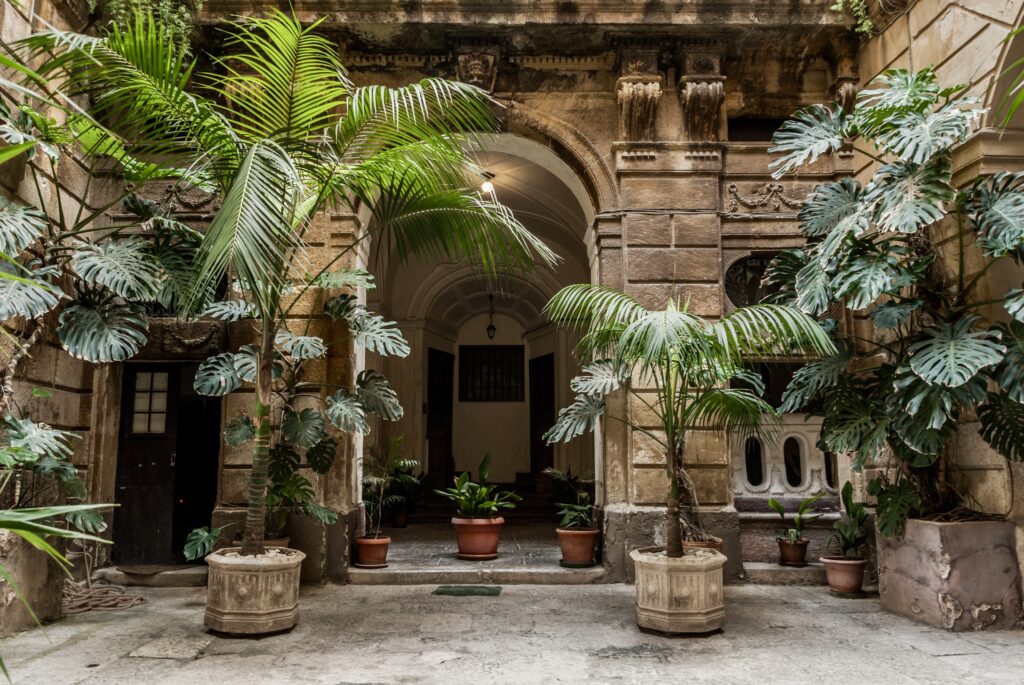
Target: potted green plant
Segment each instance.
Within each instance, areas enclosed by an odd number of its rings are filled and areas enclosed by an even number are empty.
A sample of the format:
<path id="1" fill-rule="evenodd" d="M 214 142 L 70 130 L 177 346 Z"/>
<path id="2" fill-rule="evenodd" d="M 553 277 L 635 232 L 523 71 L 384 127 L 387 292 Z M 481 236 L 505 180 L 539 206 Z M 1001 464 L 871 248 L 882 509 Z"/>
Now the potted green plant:
<path id="1" fill-rule="evenodd" d="M 1024 254 L 1024 173 L 989 173 L 988 167 L 955 167 L 953 160 L 986 112 L 965 86 L 942 87 L 931 67 L 917 71 L 887 70 L 860 93 L 851 112 L 837 104 L 814 105 L 796 113 L 774 136 L 772 168 L 779 177 L 852 147 L 875 159 L 867 184 L 850 178 L 817 185 L 804 201 L 798 215 L 806 246 L 778 254 L 765 276 L 774 298 L 828 321 L 839 306 L 846 310 L 834 332 L 842 353 L 806 365 L 795 374 L 783 398 L 782 411 L 807 410 L 822 417 L 821 440 L 830 452 L 851 455 L 855 472 L 867 466 L 876 474 L 866 489 L 875 500 L 880 600 L 885 609 L 949 630 L 1012 629 L 1018 620 L 1013 610 L 977 617 L 968 606 L 1020 606 L 1020 568 L 1014 558 L 1014 522 L 984 512 L 973 491 L 990 488 L 962 460 L 990 459 L 984 444 L 1010 461 L 1024 460 L 1024 292 L 1015 266 Z M 972 561 L 982 555 L 992 560 L 982 568 Z M 984 173 L 971 179 L 972 168 Z"/>
<path id="2" fill-rule="evenodd" d="M 424 476 L 422 472 L 418 474 L 414 472 L 419 466 L 419 462 L 413 459 L 399 459 L 392 464 L 391 477 L 388 493 L 391 500 L 387 507 L 391 514 L 392 526 L 396 528 L 404 528 L 408 526 L 408 516 L 412 513 L 421 495 Z M 393 439 L 400 450 L 404 440 L 402 435 Z"/>
<path id="3" fill-rule="evenodd" d="M 435 490 L 436 493 L 456 503 L 458 515 L 452 518 L 452 523 L 455 528 L 459 558 L 470 560 L 489 560 L 497 558 L 501 529 L 505 521 L 500 515 L 501 511 L 515 508 L 514 502 L 522 499 L 511 491 L 498 491 L 496 485 L 487 483 L 491 458 L 488 452 L 478 467 L 478 483 L 471 480 L 470 472 L 464 472 L 455 479 L 454 486 L 443 490 Z"/>
<path id="4" fill-rule="evenodd" d="M 594 510 L 590 493 L 578 476 L 550 467 L 544 470 L 544 474 L 549 476 L 565 491 L 572 494 L 573 502 L 556 503 L 561 520 L 556 532 L 558 536 L 562 555 L 560 565 L 569 568 L 587 568 L 595 565 L 595 551 L 600 532 L 594 525 Z"/>
<path id="5" fill-rule="evenodd" d="M 750 388 L 729 388 L 730 381 L 743 379 L 755 389 L 761 389 L 760 379 L 745 367 L 747 358 L 783 355 L 833 355 L 835 349 L 825 332 L 811 317 L 789 306 L 759 305 L 738 309 L 713 322 L 688 312 L 686 303 L 671 299 L 664 310 L 649 310 L 627 295 L 605 286 L 582 284 L 565 287 L 545 307 L 552 321 L 578 329 L 582 335 L 577 351 L 583 363 L 583 373 L 571 382 L 577 398 L 560 412 L 557 421 L 544 437 L 550 442 L 566 442 L 594 429 L 605 414 L 605 397 L 620 390 L 630 393 L 656 417 L 661 431 L 650 430 L 650 420 L 642 425 L 629 414 L 611 416 L 660 446 L 666 458 L 666 547 L 641 548 L 630 553 L 636 572 L 636 620 L 641 627 L 671 633 L 712 631 L 723 625 L 722 567 L 727 558 L 715 549 L 684 549 L 684 541 L 712 542 L 701 521 L 697 495 L 684 463 L 687 436 L 691 430 L 708 429 L 773 436 L 775 409 Z M 676 594 L 674 588 L 688 588 L 685 595 Z"/>
<path id="6" fill-rule="evenodd" d="M 391 537 L 382 533 L 382 521 L 385 510 L 395 507 L 404 501 L 404 495 L 397 491 L 396 484 L 406 488 L 417 486 L 419 482 L 411 472 L 418 464 L 417 460 L 403 458 L 402 453 L 403 437 L 389 439 L 388 445 L 383 451 L 376 449 L 370 450 L 371 458 L 363 460 L 363 472 L 362 485 L 365 520 L 364 533 L 356 538 L 355 566 L 362 568 L 382 568 L 387 566 L 387 558 Z"/>
<path id="7" fill-rule="evenodd" d="M 814 496 L 802 500 L 792 518 L 792 523 L 787 525 L 788 515 L 782 503 L 772 497 L 768 501 L 769 506 L 781 517 L 784 528 L 776 533 L 776 538 L 779 546 L 780 558 L 779 565 L 795 567 L 803 567 L 807 565 L 806 558 L 808 540 L 803 538 L 803 532 L 806 525 L 820 518 L 821 514 L 811 512 L 812 505 L 822 498 L 825 493 L 820 493 Z"/>
<path id="8" fill-rule="evenodd" d="M 281 361 L 326 358 L 328 340 L 337 341 L 347 356 L 353 343 L 377 355 L 407 355 L 409 348 L 395 325 L 369 313 L 350 291 L 372 284 L 366 271 L 335 267 L 353 262 L 358 248 L 373 241 L 400 258 L 419 253 L 447 259 L 470 258 L 492 277 L 506 264 L 530 269 L 537 260 L 553 262 L 553 253 L 499 204 L 480 195 L 468 154 L 482 133 L 498 129 L 487 93 L 470 85 L 433 78 L 398 88 L 356 86 L 346 78 L 335 43 L 295 16 L 273 11 L 269 16 L 245 18 L 224 28 L 233 53 L 217 61 L 216 69 L 198 76 L 172 32 L 145 13 L 96 37 L 48 31 L 31 37 L 32 48 L 57 55 L 43 71 L 44 77 L 74 83 L 78 92 L 88 93 L 98 115 L 132 133 L 118 150 L 141 165 L 154 158 L 187 170 L 187 183 L 213 189 L 221 199 L 186 278 L 183 311 L 252 325 L 249 343 L 205 361 L 194 384 L 201 394 L 225 395 L 253 383 L 252 414 L 238 429 L 251 432 L 251 465 L 241 546 L 211 552 L 205 624 L 219 631 L 260 634 L 291 628 L 298 619 L 299 567 L 304 556 L 300 550 L 264 547 L 270 454 L 274 444 L 274 394 Z M 315 448 L 326 436 L 327 421 L 340 433 L 368 433 L 372 414 L 390 420 L 402 415 L 396 395 L 380 372 L 361 371 L 352 383 L 328 386 L 300 381 L 302 404 L 285 408 L 283 417 L 303 436 L 306 461 L 320 454 Z M 347 247 L 310 259 L 307 239 L 323 227 L 324 209 L 337 206 L 369 216 Z M 324 338 L 315 332 L 333 333 L 332 323 L 320 318 L 315 329 L 297 322 L 297 305 L 334 319 L 349 334 Z M 143 327 L 146 319 L 115 301 L 94 316 L 120 322 L 129 314 Z M 227 301 L 210 302 L 228 280 Z M 323 302 L 330 291 L 344 293 Z"/>
<path id="9" fill-rule="evenodd" d="M 833 524 L 834 533 L 829 542 L 829 547 L 838 546 L 840 554 L 823 556 L 821 560 L 825 568 L 828 583 L 832 591 L 840 593 L 859 593 L 862 588 L 867 561 L 862 555 L 863 548 L 867 541 L 867 527 L 869 515 L 864 504 L 853 501 L 853 485 L 847 480 L 841 492 L 843 511 L 840 519 Z"/>

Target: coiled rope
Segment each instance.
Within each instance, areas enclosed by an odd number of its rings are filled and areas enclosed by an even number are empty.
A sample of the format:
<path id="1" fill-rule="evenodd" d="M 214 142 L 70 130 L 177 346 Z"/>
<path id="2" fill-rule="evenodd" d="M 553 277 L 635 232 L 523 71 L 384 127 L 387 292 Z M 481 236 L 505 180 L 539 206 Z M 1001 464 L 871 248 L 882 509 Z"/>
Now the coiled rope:
<path id="1" fill-rule="evenodd" d="M 124 587 L 112 584 L 107 584 L 94 586 L 91 581 L 93 561 L 92 554 L 84 549 L 79 553 L 84 561 L 85 579 L 81 581 L 75 581 L 69 578 L 65 580 L 62 596 L 62 613 L 67 614 L 75 614 L 93 610 L 114 610 L 130 608 L 147 602 L 142 595 L 131 593 Z"/>

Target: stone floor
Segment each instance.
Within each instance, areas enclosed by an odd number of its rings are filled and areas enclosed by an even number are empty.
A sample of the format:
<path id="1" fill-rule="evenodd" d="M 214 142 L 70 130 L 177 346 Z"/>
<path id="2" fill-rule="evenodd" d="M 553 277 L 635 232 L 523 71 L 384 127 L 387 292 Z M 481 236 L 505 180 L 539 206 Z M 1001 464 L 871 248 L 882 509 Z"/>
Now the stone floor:
<path id="1" fill-rule="evenodd" d="M 432 596 L 432 586 L 326 586 L 303 589 L 301 623 L 291 632 L 258 639 L 234 639 L 207 633 L 202 625 L 203 589 L 141 589 L 149 603 L 127 611 L 86 613 L 0 641 L 0 650 L 16 685 L 197 685 L 409 683 L 689 683 L 742 684 L 823 682 L 835 685 L 871 683 L 902 684 L 1021 683 L 1024 678 L 1024 632 L 950 634 L 881 612 L 876 601 L 834 599 L 824 587 L 728 586 L 726 630 L 708 637 L 671 638 L 638 632 L 632 618 L 633 587 L 625 585 L 601 584 L 582 586 L 506 586 L 499 597 Z"/>

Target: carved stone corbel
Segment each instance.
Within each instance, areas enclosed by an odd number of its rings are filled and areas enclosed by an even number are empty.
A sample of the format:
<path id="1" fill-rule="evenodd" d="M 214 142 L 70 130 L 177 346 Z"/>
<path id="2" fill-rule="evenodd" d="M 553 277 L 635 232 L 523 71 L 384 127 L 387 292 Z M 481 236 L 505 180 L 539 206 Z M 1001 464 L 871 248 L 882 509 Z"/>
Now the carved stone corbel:
<path id="1" fill-rule="evenodd" d="M 467 52 L 456 55 L 456 78 L 461 82 L 476 86 L 489 92 L 493 92 L 497 74 L 497 57 L 495 53 L 478 51 L 479 52 Z"/>
<path id="2" fill-rule="evenodd" d="M 620 135 L 625 141 L 650 141 L 656 138 L 655 122 L 658 103 L 662 93 L 662 78 L 657 69 L 657 53 L 653 51 L 627 53 L 623 57 L 623 75 L 618 79 L 616 88 L 619 113 Z"/>
<path id="3" fill-rule="evenodd" d="M 833 98 L 847 114 L 851 113 L 854 107 L 859 89 L 859 79 L 856 74 L 856 67 L 853 59 L 842 59 L 836 69 L 837 75 L 831 89 Z"/>
<path id="4" fill-rule="evenodd" d="M 683 132 L 685 140 L 694 142 L 719 141 L 720 115 L 725 95 L 724 85 L 725 77 L 720 74 L 720 65 L 718 55 L 687 55 L 684 73 L 679 82 L 679 94 L 683 112 Z"/>

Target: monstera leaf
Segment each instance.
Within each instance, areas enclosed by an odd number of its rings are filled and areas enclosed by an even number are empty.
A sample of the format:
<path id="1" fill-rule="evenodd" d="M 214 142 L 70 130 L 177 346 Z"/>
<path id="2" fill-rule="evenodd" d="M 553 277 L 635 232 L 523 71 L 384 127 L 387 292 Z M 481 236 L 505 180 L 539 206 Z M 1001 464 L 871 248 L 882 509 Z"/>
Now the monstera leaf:
<path id="1" fill-rule="evenodd" d="M 857 232 L 862 232 L 868 228 L 868 217 L 860 211 L 863 198 L 863 189 L 859 183 L 851 179 L 818 185 L 805 199 L 798 214 L 801 231 L 806 237 L 819 237 L 832 232 L 841 222 L 852 222 Z"/>
<path id="2" fill-rule="evenodd" d="M 345 294 L 332 298 L 326 301 L 324 305 L 324 310 L 327 315 L 336 320 L 343 320 L 350 323 L 367 313 L 365 308 L 360 304 L 355 296 L 350 294 Z"/>
<path id="3" fill-rule="evenodd" d="M 812 316 L 817 316 L 827 311 L 832 303 L 833 299 L 829 276 L 818 260 L 812 258 L 797 274 L 795 283 L 797 295 L 796 306 L 802 311 Z"/>
<path id="4" fill-rule="evenodd" d="M 395 322 L 386 320 L 380 316 L 366 314 L 355 318 L 350 323 L 350 329 L 353 334 L 355 343 L 362 346 L 367 350 L 382 356 L 395 356 L 403 358 L 410 354 L 410 347 Z"/>
<path id="5" fill-rule="evenodd" d="M 7 262 L 0 262 L 0 315 L 0 322 L 18 316 L 33 320 L 55 308 L 63 294 L 61 289 L 45 280 L 56 272 L 53 267 L 46 267 L 24 275 L 15 272 Z"/>
<path id="6" fill-rule="evenodd" d="M 250 416 L 242 414 L 238 416 L 226 425 L 224 433 L 225 443 L 230 446 L 237 446 L 251 441 L 255 436 L 255 426 Z"/>
<path id="7" fill-rule="evenodd" d="M 247 318 L 256 318 L 258 314 L 253 306 L 248 302 L 244 300 L 228 300 L 226 301 L 214 302 L 209 305 L 202 311 L 202 315 L 211 317 L 228 322 L 235 322 Z"/>
<path id="8" fill-rule="evenodd" d="M 386 420 L 392 421 L 400 419 L 404 415 L 404 410 L 399 401 L 396 393 L 382 374 L 373 370 L 364 370 L 357 378 L 357 397 L 366 410 L 377 414 Z"/>
<path id="9" fill-rule="evenodd" d="M 324 342 L 320 337 L 314 336 L 296 335 L 285 330 L 277 335 L 275 341 L 284 351 L 288 355 L 297 360 L 305 360 L 326 356 L 327 348 Z"/>
<path id="10" fill-rule="evenodd" d="M 866 192 L 866 199 L 876 205 L 875 221 L 880 231 L 885 232 L 915 233 L 920 229 L 942 219 L 945 215 L 944 204 L 954 199 L 954 192 L 950 184 L 950 165 L 947 157 L 920 166 L 904 162 L 886 165 L 879 170 Z"/>
<path id="11" fill-rule="evenodd" d="M 852 386 L 846 386 L 830 394 L 827 403 L 827 417 L 821 436 L 831 452 L 855 454 L 855 464 L 857 468 L 877 457 L 886 446 L 888 418 L 871 398 L 860 393 Z"/>
<path id="12" fill-rule="evenodd" d="M 962 98 L 957 103 L 948 105 L 934 112 L 910 112 L 901 116 L 894 117 L 891 121 L 891 128 L 879 136 L 876 140 L 885 151 L 913 164 L 922 164 L 951 146 L 964 140 L 970 132 L 972 122 L 977 117 L 978 111 L 961 109 L 963 105 L 977 103 L 975 98 Z"/>
<path id="13" fill-rule="evenodd" d="M 886 130 L 892 127 L 893 120 L 898 116 L 913 112 L 922 113 L 930 112 L 938 98 L 940 90 L 933 70 L 928 68 L 915 72 L 903 69 L 886 70 L 868 85 L 877 87 L 865 89 L 859 93 L 857 111 L 855 118 L 856 124 L 861 133 L 870 135 L 880 130 Z"/>
<path id="14" fill-rule="evenodd" d="M 161 266 L 151 255 L 149 242 L 139 238 L 128 238 L 100 243 L 77 242 L 71 266 L 85 282 L 101 286 L 126 299 L 146 301 L 155 299 L 160 288 L 162 279 Z"/>
<path id="15" fill-rule="evenodd" d="M 805 365 L 796 371 L 782 396 L 779 411 L 785 413 L 797 412 L 814 399 L 824 390 L 838 384 L 845 373 L 850 360 L 849 356 L 845 354 L 840 354 L 818 360 Z"/>
<path id="16" fill-rule="evenodd" d="M 1015 321 L 1004 327 L 1002 339 L 1006 346 L 1007 350 L 1002 362 L 996 367 L 993 377 L 1002 389 L 1013 402 L 1024 402 L 1024 325 Z"/>
<path id="17" fill-rule="evenodd" d="M 877 329 L 894 329 L 904 324 L 913 312 L 921 306 L 922 302 L 918 299 L 900 302 L 891 301 L 882 303 L 871 310 L 870 317 L 873 324 Z"/>
<path id="18" fill-rule="evenodd" d="M 375 287 L 374 282 L 374 276 L 365 270 L 359 269 L 352 270 L 344 269 L 339 271 L 323 273 L 314 280 L 315 284 L 323 288 L 332 288 L 353 287 L 370 289 Z"/>
<path id="19" fill-rule="evenodd" d="M 366 434 L 370 432 L 370 428 L 365 416 L 365 411 L 357 395 L 343 389 L 337 391 L 327 399 L 326 415 L 333 425 L 343 432 Z"/>
<path id="20" fill-rule="evenodd" d="M 773 154 L 781 153 L 783 157 L 773 160 L 769 165 L 774 177 L 778 178 L 805 164 L 815 161 L 822 155 L 840 150 L 844 144 L 848 131 L 848 122 L 841 108 L 837 107 L 828 107 L 816 104 L 795 113 L 791 119 L 786 121 L 775 134 L 769 152 Z"/>
<path id="21" fill-rule="evenodd" d="M 23 206 L 0 196 L 0 252 L 13 257 L 17 256 L 40 236 L 46 228 L 46 216 L 34 208 Z"/>
<path id="22" fill-rule="evenodd" d="M 325 437 L 307 450 L 306 455 L 306 460 L 310 468 L 315 472 L 319 474 L 324 474 L 328 472 L 334 463 L 338 447 L 337 442 L 330 438 Z"/>
<path id="23" fill-rule="evenodd" d="M 884 293 L 892 288 L 897 272 L 896 268 L 897 260 L 893 255 L 883 254 L 857 256 L 836 275 L 831 284 L 837 296 L 847 298 L 847 306 L 854 311 L 868 307 Z"/>
<path id="24" fill-rule="evenodd" d="M 989 393 L 987 401 L 977 407 L 980 424 L 979 433 L 990 446 L 1006 458 L 1016 461 L 1024 461 L 1024 404 L 1013 400 L 1005 393 Z"/>
<path id="25" fill-rule="evenodd" d="M 318 443 L 324 436 L 325 422 L 323 413 L 311 408 L 305 408 L 298 411 L 290 410 L 285 410 L 282 420 L 281 428 L 284 438 L 291 444 L 303 449 L 307 449 Z"/>
<path id="26" fill-rule="evenodd" d="M 925 338 L 911 345 L 908 350 L 911 356 L 909 363 L 915 374 L 928 383 L 954 387 L 962 386 L 977 375 L 980 370 L 998 364 L 1003 358 L 1006 348 L 998 342 L 999 332 L 992 330 L 970 330 L 979 317 L 967 316 L 954 323 L 944 322 L 925 331 Z"/>
<path id="27" fill-rule="evenodd" d="M 1011 316 L 1018 321 L 1024 323 L 1024 289 L 1013 289 L 1007 292 L 1004 298 L 1004 307 Z"/>
<path id="28" fill-rule="evenodd" d="M 543 436 L 546 443 L 567 442 L 589 430 L 594 430 L 605 409 L 605 404 L 603 398 L 585 394 L 579 394 L 572 403 L 561 410 L 555 424 Z"/>
<path id="29" fill-rule="evenodd" d="M 194 388 L 198 394 L 209 396 L 221 396 L 229 394 L 241 387 L 242 381 L 236 365 L 235 355 L 230 353 L 221 353 L 202 362 L 197 370 L 194 382 Z"/>
<path id="30" fill-rule="evenodd" d="M 795 306 L 797 296 L 796 287 L 796 279 L 799 273 L 808 262 L 808 256 L 803 250 L 797 249 L 781 250 L 771 261 L 766 269 L 762 284 L 766 294 L 763 301 L 769 303 Z"/>
<path id="31" fill-rule="evenodd" d="M 1002 256 L 1021 247 L 1024 240 L 1024 173 L 1000 173 L 980 181 L 969 191 L 966 209 L 973 219 L 982 239 L 978 242 L 993 256 Z"/>
<path id="32" fill-rule="evenodd" d="M 628 371 L 611 359 L 601 359 L 593 362 L 583 367 L 581 375 L 573 378 L 570 384 L 571 389 L 575 392 L 599 397 L 603 397 L 620 388 L 628 377 Z"/>
<path id="33" fill-rule="evenodd" d="M 95 303 L 79 302 L 70 305 L 60 313 L 57 335 L 64 349 L 74 357 L 92 362 L 114 362 L 123 361 L 135 355 L 145 343 L 148 324 L 144 310 L 138 305 L 121 302 L 109 298 Z"/>
<path id="34" fill-rule="evenodd" d="M 34 422 L 29 419 L 21 419 L 8 415 L 4 417 L 5 427 L 5 441 L 11 448 L 26 450 L 34 454 L 57 460 L 65 460 L 71 457 L 72 453 L 70 442 L 75 435 L 69 432 L 52 428 L 46 424 Z"/>

